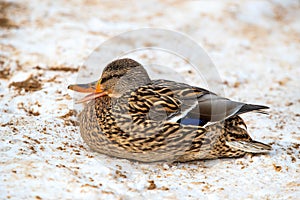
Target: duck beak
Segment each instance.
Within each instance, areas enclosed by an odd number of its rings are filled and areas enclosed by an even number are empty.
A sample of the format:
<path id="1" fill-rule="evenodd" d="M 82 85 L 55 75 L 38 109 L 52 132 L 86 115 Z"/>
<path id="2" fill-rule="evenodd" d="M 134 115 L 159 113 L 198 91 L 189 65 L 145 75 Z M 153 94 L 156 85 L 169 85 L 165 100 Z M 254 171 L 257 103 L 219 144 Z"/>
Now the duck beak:
<path id="1" fill-rule="evenodd" d="M 83 103 L 96 98 L 103 96 L 108 95 L 108 94 L 104 89 L 103 85 L 101 85 L 101 78 L 99 81 L 95 81 L 90 83 L 84 84 L 76 84 L 70 85 L 69 84 L 68 89 L 78 92 L 83 93 L 91 93 L 89 94 L 83 98 L 75 102 L 78 104 L 79 103 Z"/>

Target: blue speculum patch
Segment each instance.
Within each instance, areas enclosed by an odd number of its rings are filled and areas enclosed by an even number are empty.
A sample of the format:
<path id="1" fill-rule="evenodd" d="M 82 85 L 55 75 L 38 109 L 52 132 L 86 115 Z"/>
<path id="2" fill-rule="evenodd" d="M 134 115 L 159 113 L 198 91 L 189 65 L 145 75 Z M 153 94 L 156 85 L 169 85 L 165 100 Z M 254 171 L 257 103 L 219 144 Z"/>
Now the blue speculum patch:
<path id="1" fill-rule="evenodd" d="M 199 119 L 189 118 L 184 118 L 179 120 L 176 122 L 184 125 L 189 125 L 200 126 L 204 126 L 207 122 L 207 121 Z"/>

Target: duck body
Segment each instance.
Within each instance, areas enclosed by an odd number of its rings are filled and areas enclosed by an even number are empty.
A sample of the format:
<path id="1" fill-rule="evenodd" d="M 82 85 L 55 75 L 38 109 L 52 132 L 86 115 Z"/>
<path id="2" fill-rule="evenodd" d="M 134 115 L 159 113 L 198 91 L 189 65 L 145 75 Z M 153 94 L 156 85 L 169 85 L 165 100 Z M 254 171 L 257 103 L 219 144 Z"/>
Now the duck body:
<path id="1" fill-rule="evenodd" d="M 245 123 L 239 115 L 246 112 L 265 109 L 269 107 L 236 102 L 219 96 L 207 90 L 181 83 L 165 80 L 150 80 L 141 65 L 130 59 L 122 59 L 113 62 L 105 68 L 100 81 L 90 84 L 97 92 L 87 98 L 89 101 L 85 106 L 79 117 L 80 123 L 80 132 L 83 139 L 91 149 L 100 153 L 116 157 L 145 162 L 168 161 L 175 161 L 184 162 L 205 159 L 213 159 L 227 157 L 240 157 L 248 153 L 266 153 L 272 149 L 269 145 L 252 140 L 247 132 Z M 111 83 L 107 81 L 118 77 L 117 81 Z M 135 73 L 131 73 L 128 65 L 133 67 Z M 68 88 L 78 91 L 77 85 Z M 136 83 L 130 84 L 133 80 Z"/>

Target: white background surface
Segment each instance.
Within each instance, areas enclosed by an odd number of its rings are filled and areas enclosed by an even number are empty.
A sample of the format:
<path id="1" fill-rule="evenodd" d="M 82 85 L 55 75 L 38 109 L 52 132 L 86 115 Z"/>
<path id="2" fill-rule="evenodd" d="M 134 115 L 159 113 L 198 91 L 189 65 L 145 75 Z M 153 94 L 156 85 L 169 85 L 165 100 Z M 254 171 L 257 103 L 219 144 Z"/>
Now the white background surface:
<path id="1" fill-rule="evenodd" d="M 299 84 L 300 68 L 300 9 L 299 1 L 203 1 L 176 1 L 118 2 L 85 0 L 87 1 L 41 1 L 25 1 L 1 2 L 0 45 L 0 71 L 8 70 L 10 75 L 0 78 L 0 199 L 172 199 L 297 199 L 300 195 L 300 146 L 300 88 Z M 269 155 L 247 156 L 242 158 L 169 164 L 165 163 L 146 164 L 113 158 L 92 152 L 83 142 L 80 136 L 75 115 L 69 114 L 73 109 L 73 93 L 67 90 L 67 85 L 76 82 L 77 71 L 56 71 L 52 68 L 68 67 L 76 70 L 95 48 L 107 39 L 123 32 L 144 27 L 164 28 L 185 33 L 204 47 L 218 68 L 225 90 L 225 95 L 231 99 L 270 106 L 270 116 L 249 113 L 242 116 L 247 122 L 249 134 L 256 140 L 271 144 L 274 150 Z M 43 86 L 40 90 L 33 92 L 18 91 L 15 87 L 9 87 L 10 83 L 24 80 L 31 75 L 35 76 Z M 196 79 L 182 64 L 166 57 L 166 62 L 182 75 Z M 146 53 L 138 57 L 141 63 L 156 59 Z M 154 181 L 156 188 L 151 190 L 149 181 Z"/>

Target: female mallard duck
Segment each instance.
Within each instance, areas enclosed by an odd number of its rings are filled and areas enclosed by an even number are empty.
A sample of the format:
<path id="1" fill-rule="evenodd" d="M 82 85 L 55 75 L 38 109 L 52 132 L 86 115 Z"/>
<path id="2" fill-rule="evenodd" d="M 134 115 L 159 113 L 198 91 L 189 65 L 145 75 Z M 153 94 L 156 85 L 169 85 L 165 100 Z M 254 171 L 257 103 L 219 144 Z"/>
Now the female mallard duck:
<path id="1" fill-rule="evenodd" d="M 219 96 L 207 90 L 181 83 L 165 80 L 151 80 L 142 65 L 131 59 L 118 59 L 107 65 L 98 81 L 87 84 L 70 85 L 68 88 L 75 91 L 91 93 L 78 102 L 88 102 L 80 115 L 80 130 L 82 138 L 92 150 L 112 156 L 145 162 L 164 161 L 178 161 L 182 162 L 203 159 L 211 159 L 225 157 L 239 157 L 249 153 L 265 153 L 271 150 L 270 146 L 251 139 L 246 130 L 246 125 L 239 115 L 246 112 L 257 110 L 267 109 L 269 107 L 236 102 Z"/>

